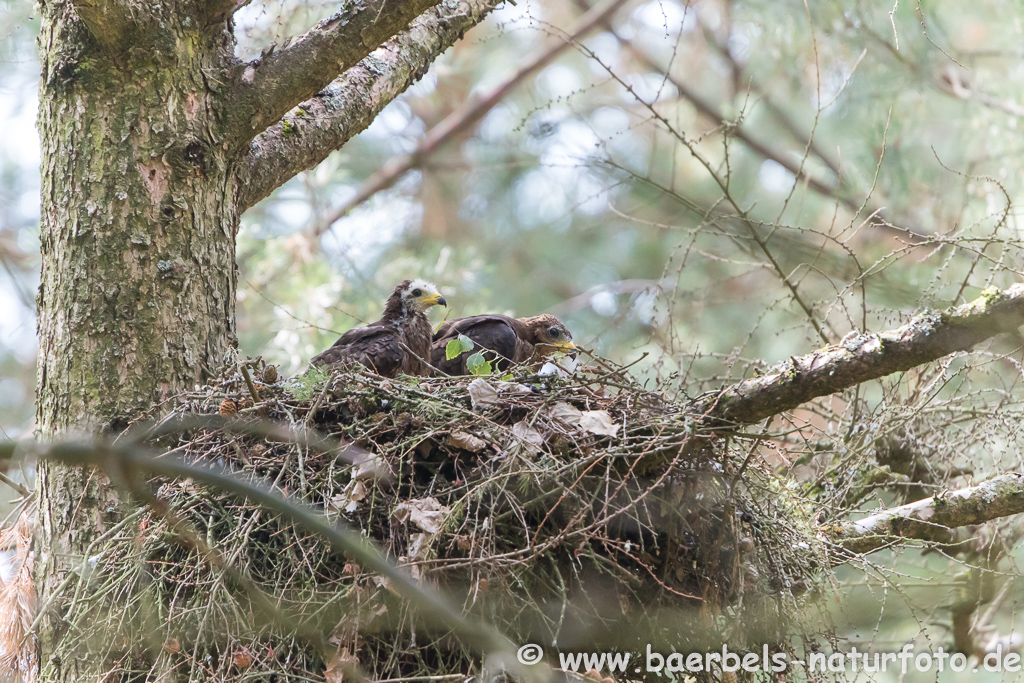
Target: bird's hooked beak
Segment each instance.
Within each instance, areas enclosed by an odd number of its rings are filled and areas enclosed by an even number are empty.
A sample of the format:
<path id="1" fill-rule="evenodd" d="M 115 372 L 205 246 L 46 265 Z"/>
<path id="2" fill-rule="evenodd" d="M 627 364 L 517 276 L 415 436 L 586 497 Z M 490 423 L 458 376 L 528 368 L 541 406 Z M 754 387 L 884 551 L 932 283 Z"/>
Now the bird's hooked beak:
<path id="1" fill-rule="evenodd" d="M 445 298 L 441 294 L 437 293 L 438 294 L 432 294 L 422 299 L 422 303 L 426 306 L 439 305 L 447 307 L 447 303 Z"/>
<path id="2" fill-rule="evenodd" d="M 565 352 L 569 357 L 574 358 L 578 355 L 578 350 L 575 344 L 571 340 L 563 343 L 557 343 L 553 345 L 559 350 Z"/>
<path id="3" fill-rule="evenodd" d="M 540 351 L 545 355 L 551 355 L 559 352 L 564 353 L 574 359 L 578 354 L 578 349 L 572 341 L 568 340 L 563 342 L 561 341 L 539 342 L 538 347 L 544 350 Z"/>

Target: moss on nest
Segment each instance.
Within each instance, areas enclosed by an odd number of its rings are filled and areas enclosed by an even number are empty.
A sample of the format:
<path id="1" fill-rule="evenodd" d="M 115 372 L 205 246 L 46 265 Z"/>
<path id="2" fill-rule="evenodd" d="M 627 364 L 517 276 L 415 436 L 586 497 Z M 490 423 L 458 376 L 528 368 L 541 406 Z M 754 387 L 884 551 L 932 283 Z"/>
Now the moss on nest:
<path id="1" fill-rule="evenodd" d="M 159 438 L 161 447 L 194 460 L 220 463 L 243 476 L 257 476 L 362 532 L 422 582 L 445 591 L 465 610 L 492 622 L 517 643 L 535 642 L 565 650 L 700 650 L 784 644 L 789 614 L 821 565 L 804 508 L 768 470 L 747 457 L 751 446 L 697 432 L 680 405 L 641 388 L 622 369 L 561 379 L 521 376 L 514 382 L 461 379 L 383 378 L 368 373 L 314 374 L 272 385 L 253 382 L 257 401 L 244 408 L 252 393 L 244 375 L 232 370 L 210 385 L 177 397 L 170 418 L 215 414 L 226 397 L 243 407 L 228 422 Z M 71 628 L 81 633 L 76 648 L 60 656 L 103 656 L 130 675 L 167 675 L 170 679 L 223 680 L 324 677 L 325 658 L 300 634 L 319 631 L 339 656 L 375 679 L 478 672 L 481 659 L 436 625 L 414 617 L 382 578 L 329 551 L 323 541 L 246 501 L 186 480 L 153 480 L 156 497 L 234 570 L 216 566 L 163 514 L 149 508 L 127 510 L 95 548 L 96 553 L 61 593 Z M 246 434 L 244 427 L 265 419 L 320 432 L 349 445 L 340 449 L 305 445 L 277 437 Z M 274 622 L 256 610 L 245 585 L 249 580 L 273 599 L 283 618 Z M 364 461 L 355 467 L 339 456 L 342 451 Z M 249 377 L 264 377 L 254 362 Z"/>

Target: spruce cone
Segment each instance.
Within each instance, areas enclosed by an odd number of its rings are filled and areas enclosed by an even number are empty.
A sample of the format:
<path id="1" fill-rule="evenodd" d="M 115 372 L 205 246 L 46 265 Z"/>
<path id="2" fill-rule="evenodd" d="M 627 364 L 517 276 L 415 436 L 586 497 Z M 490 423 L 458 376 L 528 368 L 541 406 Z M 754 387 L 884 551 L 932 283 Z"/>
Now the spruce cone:
<path id="1" fill-rule="evenodd" d="M 278 377 L 278 371 L 276 366 L 272 365 L 268 365 L 264 370 L 262 376 L 262 381 L 266 384 L 273 384 L 277 381 Z"/>
<path id="2" fill-rule="evenodd" d="M 234 400 L 230 398 L 225 398 L 221 403 L 219 407 L 219 412 L 220 416 L 226 419 L 230 418 L 236 414 L 238 410 L 238 406 Z"/>

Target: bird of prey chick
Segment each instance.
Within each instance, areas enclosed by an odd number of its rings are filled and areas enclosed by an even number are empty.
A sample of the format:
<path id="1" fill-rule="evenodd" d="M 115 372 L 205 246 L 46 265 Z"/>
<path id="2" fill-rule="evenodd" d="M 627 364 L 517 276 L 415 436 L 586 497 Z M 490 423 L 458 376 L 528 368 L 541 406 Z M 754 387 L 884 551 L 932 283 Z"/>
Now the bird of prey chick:
<path id="1" fill-rule="evenodd" d="M 472 352 L 465 352 L 450 360 L 446 356 L 447 343 L 461 335 L 466 336 L 485 352 L 484 357 L 488 360 L 496 359 L 496 368 L 500 371 L 506 370 L 511 363 L 536 362 L 559 351 L 575 353 L 571 332 L 556 318 L 549 314 L 517 319 L 498 314 L 486 314 L 451 320 L 443 323 L 435 334 L 430 356 L 431 366 L 448 375 L 467 375 L 466 359 Z"/>
<path id="2" fill-rule="evenodd" d="M 430 375 L 430 369 L 425 361 L 429 360 L 432 328 L 425 314 L 426 310 L 435 305 L 447 306 L 446 301 L 435 285 L 421 280 L 406 280 L 398 284 L 388 299 L 380 320 L 363 327 L 348 330 L 329 348 L 309 361 L 315 366 L 344 367 L 360 364 L 385 377 L 394 377 L 400 373 L 423 376 Z"/>

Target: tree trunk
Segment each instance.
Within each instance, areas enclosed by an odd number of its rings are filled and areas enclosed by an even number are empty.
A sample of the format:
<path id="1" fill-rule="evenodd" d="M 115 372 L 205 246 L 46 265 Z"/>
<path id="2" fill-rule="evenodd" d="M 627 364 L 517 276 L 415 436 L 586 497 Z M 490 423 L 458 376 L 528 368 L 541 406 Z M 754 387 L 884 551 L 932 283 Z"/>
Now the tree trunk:
<path id="1" fill-rule="evenodd" d="M 115 432 L 172 395 L 205 379 L 235 343 L 235 237 L 241 212 L 298 172 L 313 166 L 368 125 L 382 108 L 423 74 L 430 62 L 487 15 L 500 0 L 454 0 L 432 6 L 433 0 L 356 0 L 288 45 L 245 64 L 235 58 L 231 12 L 247 3 L 233 0 L 51 0 L 42 4 L 39 132 L 42 140 L 42 202 L 37 421 L 40 436 L 53 437 L 75 430 Z M 47 610 L 40 623 L 38 656 L 41 680 L 125 679 L 132 646 L 111 633 L 89 638 L 69 626 L 68 586 L 94 610 L 102 599 L 92 592 L 103 579 L 93 542 L 124 516 L 122 495 L 101 472 L 82 472 L 43 461 L 37 481 L 39 541 L 36 569 L 39 603 Z"/>
<path id="2" fill-rule="evenodd" d="M 167 16 L 161 30 L 146 30 L 144 44 L 115 53 L 95 40 L 68 1 L 44 3 L 40 41 L 42 68 L 39 122 L 43 159 L 37 422 L 42 436 L 52 436 L 76 428 L 115 430 L 168 395 L 202 380 L 235 342 L 235 288 L 234 238 L 239 221 L 235 185 L 217 123 L 219 78 L 230 66 L 232 36 L 224 20 L 205 30 L 186 14 Z M 103 475 L 42 462 L 38 482 L 41 539 L 38 567 L 42 605 L 71 572 L 81 569 L 89 543 L 119 517 L 120 495 Z M 42 673 L 45 680 L 89 679 L 109 669 L 99 649 L 118 646 L 112 643 L 83 643 L 78 661 L 50 658 L 61 635 L 61 605 L 51 605 L 40 635 Z"/>

